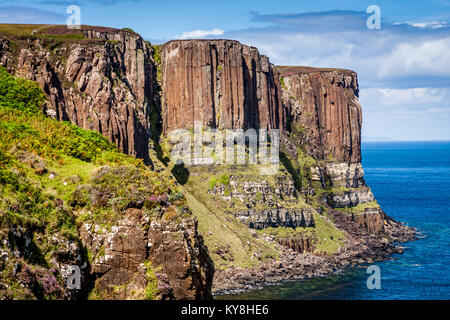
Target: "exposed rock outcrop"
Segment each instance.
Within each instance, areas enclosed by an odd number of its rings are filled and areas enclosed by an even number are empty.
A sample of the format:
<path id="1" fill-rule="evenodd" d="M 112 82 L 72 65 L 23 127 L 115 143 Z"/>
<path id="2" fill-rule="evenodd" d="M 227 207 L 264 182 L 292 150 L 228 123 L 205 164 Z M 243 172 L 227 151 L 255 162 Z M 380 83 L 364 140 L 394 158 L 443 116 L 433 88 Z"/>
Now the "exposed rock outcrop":
<path id="1" fill-rule="evenodd" d="M 312 210 L 307 208 L 301 209 L 297 209 L 275 208 L 277 209 L 256 210 L 240 211 L 235 214 L 235 217 L 243 223 L 254 229 L 262 229 L 272 227 L 287 227 L 291 228 L 304 227 L 314 227 L 314 222 Z"/>
<path id="2" fill-rule="evenodd" d="M 126 153 L 143 159 L 149 164 L 148 146 L 150 125 L 148 117 L 153 98 L 153 83 L 156 72 L 152 56 L 152 48 L 139 35 L 125 31 L 91 27 L 83 28 L 85 39 L 76 41 L 52 41 L 45 38 L 13 39 L 14 46 L 9 39 L 0 39 L 0 65 L 5 66 L 11 73 L 37 82 L 48 96 L 49 104 L 44 108 L 47 114 L 59 120 L 69 121 L 83 128 L 97 131 L 101 133 Z M 58 35 L 66 29 L 56 27 L 45 32 Z"/>
<path id="3" fill-rule="evenodd" d="M 181 40 L 167 42 L 163 47 L 161 55 L 162 65 L 162 115 L 164 132 L 168 133 L 176 129 L 190 129 L 194 127 L 194 121 L 200 121 L 205 127 L 223 129 L 248 128 L 259 129 L 284 128 L 285 118 L 281 102 L 277 72 L 266 56 L 261 56 L 256 48 L 244 45 L 236 41 L 226 40 Z"/>
<path id="4" fill-rule="evenodd" d="M 320 185 L 322 189 L 327 189 L 328 196 L 323 196 L 321 200 L 327 205 L 333 208 L 348 208 L 353 214 L 357 223 L 366 230 L 373 234 L 382 233 L 384 229 L 385 215 L 376 202 L 371 190 L 365 185 L 364 172 L 361 165 L 361 137 L 362 111 L 358 99 L 359 88 L 356 73 L 348 70 L 334 69 L 321 69 L 306 67 L 279 67 L 283 84 L 282 93 L 283 101 L 288 113 L 288 134 L 284 141 L 286 150 L 295 159 L 298 148 L 315 160 L 316 164 L 306 169 L 311 171 L 310 180 Z M 370 204 L 369 208 L 364 208 L 364 204 Z M 314 189 L 306 191 L 315 194 Z M 354 213 L 354 207 L 358 207 Z"/>
<path id="5" fill-rule="evenodd" d="M 283 86 L 283 101 L 288 110 L 290 120 L 289 125 L 292 131 L 298 131 L 303 139 L 297 142 L 302 144 L 309 154 L 318 160 L 324 160 L 332 157 L 338 162 L 357 163 L 361 162 L 361 136 L 362 114 L 361 107 L 358 101 L 358 85 L 356 73 L 351 71 L 334 69 L 321 69 L 297 67 L 278 67 L 281 71 Z"/>
<path id="6" fill-rule="evenodd" d="M 214 186 L 210 193 L 221 196 L 224 200 L 238 200 L 248 208 L 253 208 L 259 204 L 263 205 L 268 208 L 272 208 L 277 207 L 277 202 L 281 199 L 288 202 L 297 202 L 297 193 L 295 189 L 294 183 L 291 177 L 285 173 L 280 173 L 275 176 L 273 184 L 270 184 L 268 180 L 250 175 L 234 175 L 229 178 L 229 184 L 227 185 L 222 184 Z"/>
<path id="7" fill-rule="evenodd" d="M 312 167 L 312 173 L 311 178 L 315 181 L 321 181 L 327 179 L 332 181 L 334 187 L 357 188 L 365 185 L 364 176 L 364 171 L 362 167 L 361 163 L 349 164 L 345 162 L 335 163 L 337 162 L 325 162 L 321 168 L 317 167 Z"/>
<path id="8" fill-rule="evenodd" d="M 314 227 L 313 209 L 307 206 L 301 209 L 298 205 L 298 193 L 296 192 L 293 180 L 288 174 L 278 173 L 274 178 L 272 182 L 250 175 L 234 175 L 229 178 L 229 185 L 222 184 L 214 186 L 210 193 L 219 196 L 230 203 L 237 200 L 246 207 L 246 210 L 230 209 L 233 213 L 234 217 L 252 229 L 262 229 L 272 227 L 287 227 L 291 228 L 304 227 Z"/>
<path id="9" fill-rule="evenodd" d="M 211 294 L 212 277 L 214 268 L 201 238 L 198 234 L 196 223 L 193 219 L 185 220 L 183 224 L 166 221 L 152 221 L 139 209 L 128 209 L 123 219 L 109 230 L 97 224 L 84 224 L 81 229 L 81 238 L 95 257 L 91 270 L 91 274 L 95 279 L 95 290 L 100 293 L 102 298 L 127 299 L 141 299 L 146 296 L 146 289 L 149 285 L 148 268 L 155 268 L 153 272 L 157 279 L 161 299 L 202 299 L 209 298 Z"/>
<path id="10" fill-rule="evenodd" d="M 360 204 L 362 204 L 375 201 L 375 197 L 371 191 L 367 186 L 365 186 L 355 189 L 349 189 L 337 194 L 332 194 L 332 206 L 335 208 L 339 208 L 354 207 Z"/>
<path id="11" fill-rule="evenodd" d="M 98 131 L 127 153 L 151 162 L 148 151 L 150 129 L 150 112 L 161 113 L 162 130 L 165 135 L 177 129 L 192 129 L 198 120 L 206 128 L 231 129 L 280 129 L 287 157 L 276 174 L 268 178 L 245 166 L 202 168 L 196 172 L 183 167 L 180 174 L 174 167 L 172 173 L 181 177 L 201 218 L 205 220 L 204 233 L 216 240 L 210 227 L 215 224 L 222 225 L 221 231 L 229 233 L 208 245 L 221 260 L 229 262 L 257 248 L 245 262 L 262 262 L 258 267 L 243 270 L 233 267 L 219 272 L 215 281 L 215 293 L 285 280 L 301 279 L 333 272 L 348 265 L 386 259 L 390 253 L 397 252 L 393 242 L 410 240 L 415 236 L 413 231 L 388 217 L 377 204 L 371 190 L 366 186 L 361 161 L 361 132 L 362 118 L 356 73 L 347 70 L 300 67 L 275 67 L 255 48 L 230 40 L 183 40 L 171 41 L 162 46 L 160 65 L 156 66 L 153 47 L 134 32 L 84 26 L 79 39 L 59 41 L 43 37 L 0 39 L 0 64 L 16 75 L 37 81 L 47 95 L 46 114 L 59 120 L 67 120 L 83 128 Z M 81 241 L 91 255 L 91 265 L 84 270 L 85 279 L 94 279 L 99 298 L 130 299 L 145 297 L 155 282 L 161 299 L 197 299 L 210 297 L 214 266 L 197 228 L 196 219 L 182 215 L 186 207 L 170 203 L 169 196 L 175 196 L 175 189 L 158 197 L 156 214 L 146 206 L 154 200 L 147 188 L 153 181 L 140 186 L 139 176 L 132 172 L 122 176 L 120 169 L 111 173 L 102 185 L 105 189 L 84 185 L 78 189 L 96 209 L 111 206 L 111 216 L 118 219 L 106 226 L 96 220 L 84 220 L 79 230 Z M 84 264 L 80 245 L 62 246 L 55 263 L 63 270 L 71 263 Z M 119 177 L 119 184 L 134 191 L 117 193 L 112 201 L 110 177 Z M 263 232 L 267 227 L 285 231 L 275 240 Z M 47 170 L 45 165 L 30 157 L 29 164 L 38 172 Z M 43 268 L 29 283 L 51 275 Z M 56 27 L 45 30 L 50 34 L 63 35 L 66 30 Z M 324 242 L 330 245 L 330 252 L 314 250 Z M 263 255 L 265 247 L 277 248 L 281 262 L 269 250 Z M 7 250 L 0 249 L 0 259 L 13 254 L 7 245 Z M 61 288 L 60 298 L 77 298 Z M 201 186 L 188 186 L 195 173 Z M 121 210 L 116 209 L 128 195 L 131 199 Z M 243 250 L 233 256 L 232 245 Z M 29 242 L 24 235 L 20 234 L 18 242 Z M 25 256 L 28 249 L 24 246 L 18 256 Z"/>

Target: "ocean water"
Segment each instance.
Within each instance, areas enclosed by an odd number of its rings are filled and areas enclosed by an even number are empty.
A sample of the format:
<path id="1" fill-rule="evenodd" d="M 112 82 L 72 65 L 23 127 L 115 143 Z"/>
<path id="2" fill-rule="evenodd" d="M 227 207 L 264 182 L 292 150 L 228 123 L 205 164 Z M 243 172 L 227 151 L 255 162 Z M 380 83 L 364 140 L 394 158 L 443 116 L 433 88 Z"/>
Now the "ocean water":
<path id="1" fill-rule="evenodd" d="M 229 299 L 378 299 L 387 300 L 410 299 L 450 299 L 450 142 L 373 142 L 362 144 L 363 164 L 367 184 L 371 187 L 376 198 L 386 213 L 395 219 L 417 228 L 423 235 L 422 239 L 403 244 L 406 248 L 404 254 L 393 255 L 394 260 L 377 263 L 381 271 L 381 288 L 369 290 L 366 284 L 367 279 L 366 266 L 346 270 L 339 274 L 308 280 L 289 282 L 279 285 L 270 286 L 235 296 L 221 297 Z"/>

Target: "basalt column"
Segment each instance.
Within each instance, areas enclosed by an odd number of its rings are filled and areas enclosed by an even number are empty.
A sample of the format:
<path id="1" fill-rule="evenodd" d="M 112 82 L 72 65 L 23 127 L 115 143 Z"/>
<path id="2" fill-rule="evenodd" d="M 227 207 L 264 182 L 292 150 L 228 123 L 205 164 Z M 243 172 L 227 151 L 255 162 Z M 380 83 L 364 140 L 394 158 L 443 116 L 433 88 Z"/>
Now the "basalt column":
<path id="1" fill-rule="evenodd" d="M 161 57 L 162 61 L 162 109 L 163 129 L 166 134 L 178 128 L 188 129 L 193 128 L 194 122 L 199 121 L 207 128 L 232 129 L 240 128 L 245 129 L 251 128 L 258 129 L 284 128 L 285 116 L 282 108 L 278 73 L 267 57 L 260 55 L 257 49 L 242 44 L 236 41 L 224 40 L 183 40 L 169 42 L 163 46 Z"/>

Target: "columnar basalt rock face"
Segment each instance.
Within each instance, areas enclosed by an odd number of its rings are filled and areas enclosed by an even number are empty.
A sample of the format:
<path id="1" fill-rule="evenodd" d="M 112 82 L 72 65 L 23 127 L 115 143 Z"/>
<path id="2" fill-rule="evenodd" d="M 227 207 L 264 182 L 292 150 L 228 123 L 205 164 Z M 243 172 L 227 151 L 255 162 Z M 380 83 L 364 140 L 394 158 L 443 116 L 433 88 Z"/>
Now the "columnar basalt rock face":
<path id="1" fill-rule="evenodd" d="M 167 42 L 162 49 L 162 115 L 164 132 L 168 133 L 176 129 L 190 129 L 194 127 L 194 122 L 199 121 L 206 127 L 224 129 L 247 128 L 259 129 L 284 128 L 284 113 L 281 105 L 280 86 L 277 73 L 267 57 L 260 55 L 256 48 L 243 45 L 236 41 L 224 40 L 182 40 Z"/>
<path id="2" fill-rule="evenodd" d="M 358 100 L 358 83 L 356 73 L 348 70 L 334 69 L 320 69 L 308 67 L 278 67 L 280 71 L 283 85 L 282 92 L 283 102 L 289 115 L 288 128 L 288 134 L 285 138 L 286 150 L 291 153 L 295 153 L 298 147 L 317 161 L 316 165 L 311 167 L 311 181 L 320 182 L 323 188 L 328 187 L 328 196 L 324 196 L 321 202 L 333 208 L 347 208 L 351 211 L 356 207 L 358 212 L 355 216 L 355 221 L 363 228 L 371 233 L 381 233 L 384 229 L 385 214 L 377 204 L 370 188 L 365 185 L 364 172 L 361 165 L 361 138 L 362 110 Z"/>
<path id="3" fill-rule="evenodd" d="M 331 156 L 338 162 L 357 163 L 361 162 L 361 154 L 360 150 L 361 140 L 362 111 L 358 99 L 358 85 L 356 73 L 344 70 L 322 69 L 295 67 L 280 67 L 283 86 L 283 100 L 289 111 L 291 130 L 300 131 L 303 135 L 303 143 L 308 153 L 318 160 L 324 160 Z"/>
<path id="4" fill-rule="evenodd" d="M 273 228 L 317 228 L 319 236 L 323 227 L 347 232 L 345 248 L 340 245 L 332 258 L 297 254 L 314 251 L 319 242 L 333 240 L 309 234 L 287 235 L 276 240 L 282 245 L 282 261 L 263 262 L 263 272 L 235 277 L 240 285 L 257 276 L 260 285 L 268 277 L 271 282 L 323 274 L 351 263 L 362 263 L 361 256 L 380 246 L 374 258 L 387 258 L 386 242 L 412 239 L 413 232 L 385 215 L 377 204 L 371 191 L 365 184 L 361 160 L 361 107 L 358 101 L 358 85 L 356 73 L 344 70 L 301 67 L 275 67 L 255 48 L 229 40 L 188 40 L 170 41 L 161 47 L 161 63 L 157 73 L 153 48 L 136 33 L 105 28 L 83 28 L 84 39 L 60 42 L 38 37 L 10 40 L 0 38 L 0 64 L 16 75 L 37 81 L 48 96 L 47 115 L 102 133 L 125 152 L 149 161 L 148 149 L 150 129 L 149 114 L 161 111 L 163 132 L 167 134 L 177 129 L 192 129 L 198 120 L 206 128 L 231 129 L 282 129 L 282 137 L 287 156 L 276 176 L 265 179 L 247 167 L 227 167 L 225 173 L 219 170 L 213 175 L 225 175 L 228 179 L 218 185 L 209 176 L 214 170 L 209 171 L 203 167 L 201 173 L 189 169 L 191 177 L 200 174 L 208 175 L 207 180 L 197 179 L 210 187 L 197 190 L 188 184 L 184 188 L 194 200 L 192 210 L 196 209 L 208 228 L 216 223 L 223 226 L 223 232 L 240 241 L 208 244 L 221 259 L 233 261 L 232 246 L 241 246 L 251 251 L 260 233 L 253 230 L 247 237 L 241 237 L 241 230 Z M 126 207 L 123 217 L 108 227 L 96 222 L 82 223 L 79 230 L 82 243 L 92 255 L 88 268 L 83 269 L 87 279 L 95 279 L 95 288 L 107 298 L 129 299 L 145 298 L 150 281 L 148 271 L 154 270 L 161 299 L 193 299 L 210 298 L 214 266 L 200 234 L 195 219 L 167 220 L 162 216 L 151 220 L 139 201 Z M 62 258 L 56 262 L 63 268 L 81 259 L 81 247 L 72 246 L 60 249 Z M 222 284 L 232 278 L 234 267 L 230 269 L 214 283 Z M 215 208 L 208 207 L 199 192 L 211 195 L 209 203 L 218 204 Z M 262 246 L 250 258 L 261 259 Z M 299 150 L 313 158 L 299 159 Z M 206 229 L 206 239 L 214 233 Z M 0 251 L 0 259 L 10 252 Z"/>
<path id="5" fill-rule="evenodd" d="M 148 114 L 153 97 L 153 78 L 156 73 L 152 59 L 152 50 L 142 38 L 134 33 L 111 29 L 107 30 L 84 30 L 85 40 L 57 43 L 54 48 L 42 39 L 30 39 L 26 41 L 14 40 L 14 46 L 6 39 L 0 39 L 0 64 L 16 75 L 38 82 L 49 98 L 45 113 L 60 120 L 70 121 L 80 127 L 100 132 L 127 154 L 136 156 L 150 162 L 148 154 L 149 128 Z"/>

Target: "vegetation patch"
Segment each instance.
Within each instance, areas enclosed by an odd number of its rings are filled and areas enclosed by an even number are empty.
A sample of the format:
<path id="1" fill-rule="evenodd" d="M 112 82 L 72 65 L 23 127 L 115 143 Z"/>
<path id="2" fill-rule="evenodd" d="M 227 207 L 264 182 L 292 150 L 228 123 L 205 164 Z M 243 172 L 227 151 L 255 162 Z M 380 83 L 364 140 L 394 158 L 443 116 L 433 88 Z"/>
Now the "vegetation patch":
<path id="1" fill-rule="evenodd" d="M 145 296 L 146 300 L 156 300 L 157 296 L 159 292 L 158 285 L 158 279 L 156 275 L 155 271 L 151 263 L 152 262 L 147 261 L 145 264 L 146 268 L 146 275 L 147 285 L 145 289 Z"/>
<path id="2" fill-rule="evenodd" d="M 157 68 L 157 81 L 160 82 L 162 81 L 162 64 L 161 55 L 162 45 L 152 45 L 153 51 L 154 51 L 153 56 L 153 58 L 156 64 Z"/>
<path id="3" fill-rule="evenodd" d="M 79 238 L 78 229 L 81 223 L 92 221 L 108 228 L 127 208 L 139 208 L 158 219 L 168 209 L 168 217 L 172 220 L 187 214 L 185 198 L 175 187 L 173 177 L 151 171 L 141 161 L 120 152 L 118 148 L 98 133 L 81 129 L 66 122 L 59 122 L 44 115 L 41 110 L 46 96 L 34 82 L 13 77 L 6 72 L 4 68 L 0 68 L 0 242 L 3 248 L 3 240 L 8 239 L 8 251 L 15 250 L 21 253 L 19 258 L 11 256 L 7 263 L 0 263 L 0 285 L 8 283 L 8 290 L 0 289 L 0 298 L 28 298 L 47 299 L 60 298 L 61 291 L 55 290 L 53 284 L 61 282 L 59 273 L 48 270 L 58 267 L 53 264 L 60 246 L 54 243 L 54 238 L 65 243 L 71 241 L 77 243 L 82 255 L 92 261 L 95 257 L 84 249 Z M 20 271 L 13 272 L 15 264 L 20 268 L 29 267 L 29 283 L 35 290 L 20 285 L 23 281 Z M 100 248 L 96 256 L 104 255 L 104 249 Z M 100 294 L 93 291 L 92 297 Z"/>
<path id="4" fill-rule="evenodd" d="M 345 236 L 344 232 L 340 231 L 327 217 L 315 213 L 314 216 L 315 222 L 315 226 L 314 231 L 315 235 L 318 240 L 315 249 L 315 253 L 322 253 L 327 255 L 331 255 L 337 251 L 341 247 L 345 247 Z"/>
<path id="5" fill-rule="evenodd" d="M 348 214 L 354 215 L 358 215 L 363 214 L 366 210 L 371 209 L 378 209 L 381 207 L 380 206 L 377 201 L 371 201 L 369 202 L 361 203 L 356 206 L 347 208 L 337 208 L 337 210 L 344 212 Z"/>
<path id="6" fill-rule="evenodd" d="M 218 177 L 213 177 L 209 180 L 209 184 L 211 191 L 217 185 L 223 185 L 228 186 L 230 183 L 230 178 L 228 174 L 225 174 Z"/>

